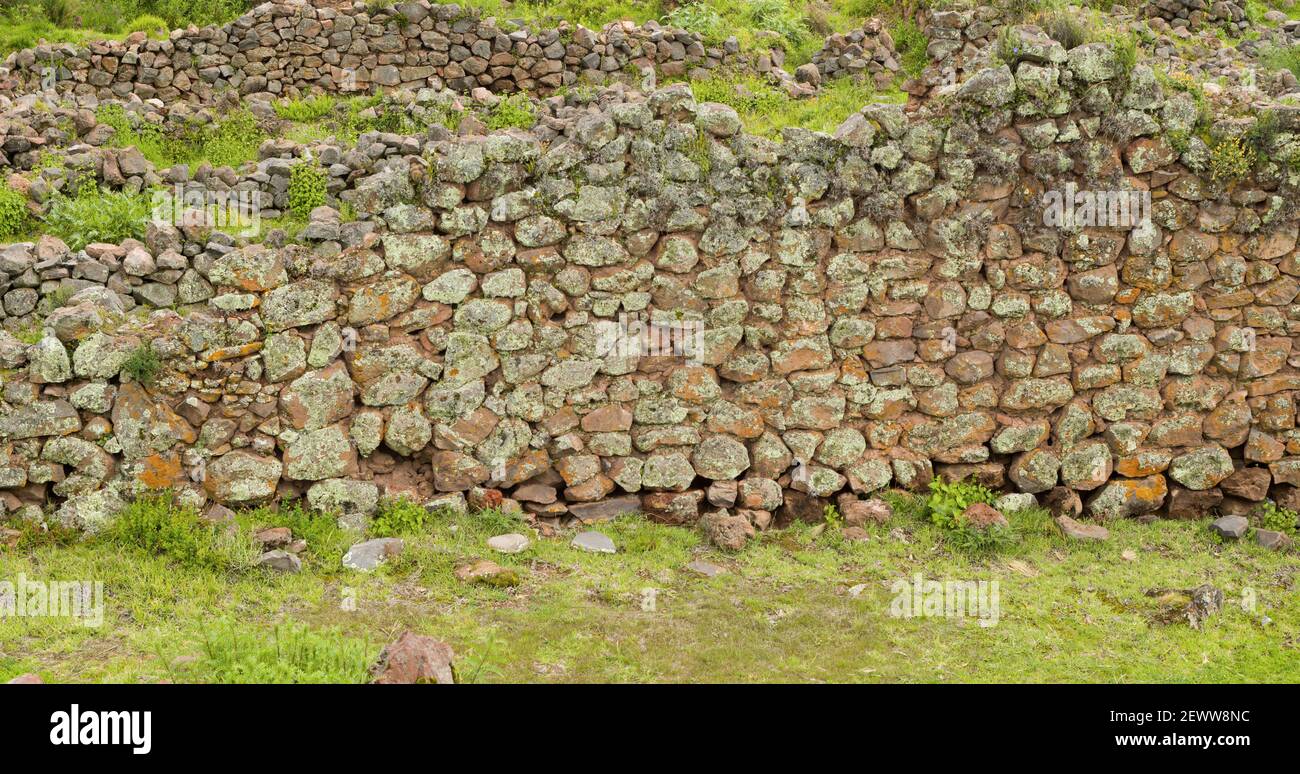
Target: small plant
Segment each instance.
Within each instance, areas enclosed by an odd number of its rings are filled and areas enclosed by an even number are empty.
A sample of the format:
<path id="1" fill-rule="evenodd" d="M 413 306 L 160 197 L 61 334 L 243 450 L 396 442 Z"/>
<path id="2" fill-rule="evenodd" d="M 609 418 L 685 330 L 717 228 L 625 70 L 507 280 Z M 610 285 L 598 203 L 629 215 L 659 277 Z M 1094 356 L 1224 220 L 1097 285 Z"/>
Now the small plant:
<path id="1" fill-rule="evenodd" d="M 335 98 L 329 95 L 318 95 L 297 99 L 283 100 L 274 104 L 275 113 L 281 119 L 304 123 L 316 121 L 333 112 L 337 102 Z"/>
<path id="2" fill-rule="evenodd" d="M 1288 70 L 1300 78 L 1300 44 L 1281 47 L 1272 47 L 1266 50 L 1261 61 L 1268 70 Z"/>
<path id="3" fill-rule="evenodd" d="M 378 514 L 371 521 L 369 532 L 374 537 L 392 537 L 424 533 L 430 514 L 423 506 L 404 497 L 399 497 L 382 504 Z"/>
<path id="4" fill-rule="evenodd" d="M 214 129 L 207 132 L 200 150 L 200 158 L 209 162 L 216 167 L 224 166 L 237 167 L 248 161 L 256 159 L 258 148 L 266 136 L 251 113 L 245 110 L 239 110 L 232 114 Z"/>
<path id="5" fill-rule="evenodd" d="M 147 386 L 151 385 L 161 371 L 162 365 L 161 359 L 152 349 L 149 343 L 145 342 L 139 345 L 131 354 L 123 364 L 122 372 L 138 383 Z"/>
<path id="6" fill-rule="evenodd" d="M 20 192 L 5 184 L 0 190 L 0 239 L 10 238 L 25 233 L 29 228 L 30 220 L 27 208 L 26 197 Z"/>
<path id="7" fill-rule="evenodd" d="M 1009 526 L 993 525 L 982 528 L 975 528 L 968 525 L 962 525 L 948 533 L 947 539 L 951 545 L 960 551 L 968 553 L 995 553 L 1015 545 L 1018 541 L 1015 531 Z"/>
<path id="8" fill-rule="evenodd" d="M 829 504 L 823 508 L 823 516 L 824 520 L 830 529 L 837 530 L 843 526 L 843 518 L 835 505 Z"/>
<path id="9" fill-rule="evenodd" d="M 126 192 L 101 191 L 92 181 L 83 181 L 75 186 L 75 195 L 59 194 L 52 198 L 50 207 L 44 217 L 46 231 L 61 238 L 72 250 L 79 250 L 94 242 L 119 243 L 128 238 L 143 239 L 151 213 L 151 202 L 148 193 L 131 194 Z"/>
<path id="10" fill-rule="evenodd" d="M 1136 65 L 1138 54 L 1138 46 L 1136 37 L 1128 32 L 1117 32 L 1106 36 L 1106 42 L 1110 44 L 1116 60 L 1122 78 L 1127 79 Z"/>
<path id="11" fill-rule="evenodd" d="M 328 177 L 325 171 L 313 163 L 303 162 L 291 168 L 288 190 L 289 208 L 296 216 L 305 217 L 315 208 L 324 204 L 326 200 Z"/>
<path id="12" fill-rule="evenodd" d="M 911 77 L 918 77 L 929 62 L 927 50 L 929 45 L 929 39 L 917 24 L 909 18 L 904 18 L 899 20 L 890 27 L 890 32 L 900 57 L 900 62 L 905 73 Z"/>
<path id="13" fill-rule="evenodd" d="M 1249 174 L 1255 163 L 1254 150 L 1239 136 L 1221 137 L 1211 145 L 1210 152 L 1209 172 L 1216 182 L 1229 183 L 1242 179 Z"/>
<path id="14" fill-rule="evenodd" d="M 1059 43 L 1068 51 L 1088 41 L 1088 30 L 1079 18 L 1068 10 L 1051 11 L 1040 21 L 1040 25 L 1048 35 Z"/>
<path id="15" fill-rule="evenodd" d="M 699 35 L 707 42 L 720 42 L 724 36 L 728 26 L 719 13 L 711 7 L 701 2 L 692 2 L 679 6 L 663 16 L 661 20 L 665 25 L 693 32 Z"/>
<path id="16" fill-rule="evenodd" d="M 164 33 L 168 30 L 169 26 L 165 20 L 157 16 L 149 14 L 142 14 L 134 18 L 124 26 L 123 31 L 128 33 L 143 32 L 151 34 Z"/>
<path id="17" fill-rule="evenodd" d="M 994 56 L 995 60 L 1014 68 L 1019 58 L 1020 53 L 1018 40 L 1010 24 L 1002 28 L 994 44 Z"/>
<path id="18" fill-rule="evenodd" d="M 1253 514 L 1260 528 L 1294 535 L 1300 530 L 1297 526 L 1300 516 L 1296 511 L 1281 507 L 1270 500 L 1259 504 L 1255 509 Z"/>
<path id="19" fill-rule="evenodd" d="M 257 550 L 250 536 L 242 531 L 229 532 L 203 522 L 193 509 L 177 506 L 167 494 L 136 498 L 115 519 L 106 536 L 110 541 L 122 546 L 138 549 L 150 554 L 164 556 L 183 565 L 217 571 L 242 570 L 253 566 L 257 556 Z"/>
<path id="20" fill-rule="evenodd" d="M 492 107 L 486 118 L 486 126 L 492 130 L 511 128 L 530 129 L 536 122 L 537 118 L 535 108 L 529 98 L 523 94 L 516 94 L 501 99 Z"/>
<path id="21" fill-rule="evenodd" d="M 931 493 L 926 502 L 926 511 L 933 523 L 942 528 L 956 530 L 959 526 L 959 517 L 971 505 L 978 503 L 991 504 L 996 498 L 995 494 L 988 488 L 974 481 L 963 481 L 947 483 L 938 477 L 931 481 L 929 488 Z"/>

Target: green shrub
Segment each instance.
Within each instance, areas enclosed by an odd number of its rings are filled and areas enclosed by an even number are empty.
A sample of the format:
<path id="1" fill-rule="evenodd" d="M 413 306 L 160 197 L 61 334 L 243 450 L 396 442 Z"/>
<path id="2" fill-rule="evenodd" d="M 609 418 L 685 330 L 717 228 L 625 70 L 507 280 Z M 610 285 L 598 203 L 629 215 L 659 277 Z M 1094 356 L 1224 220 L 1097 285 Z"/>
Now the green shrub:
<path id="1" fill-rule="evenodd" d="M 961 526 L 959 518 L 968 507 L 976 503 L 991 504 L 996 498 L 995 494 L 985 486 L 972 481 L 963 481 L 948 483 L 939 478 L 931 480 L 929 487 L 931 493 L 926 502 L 926 511 L 933 524 L 946 529 L 956 529 Z"/>
<path id="2" fill-rule="evenodd" d="M 166 557 L 183 565 L 215 571 L 242 570 L 253 566 L 258 554 L 251 537 L 243 531 L 233 532 L 205 523 L 192 508 L 176 506 L 167 494 L 136 498 L 115 519 L 106 534 L 107 539 L 119 545 Z"/>
<path id="3" fill-rule="evenodd" d="M 156 167 L 166 167 L 191 158 L 195 151 L 180 140 L 166 134 L 161 126 L 144 122 L 135 125 L 120 104 L 106 104 L 99 107 L 95 113 L 98 121 L 115 129 L 112 144 L 118 147 L 134 146 Z"/>
<path id="4" fill-rule="evenodd" d="M 313 163 L 303 162 L 291 167 L 288 193 L 290 210 L 296 215 L 304 218 L 315 208 L 323 205 L 326 201 L 328 177 L 325 171 Z"/>
<path id="5" fill-rule="evenodd" d="M 147 386 L 151 385 L 157 377 L 162 367 L 162 362 L 158 355 L 154 352 L 148 342 L 144 342 L 137 347 L 123 364 L 121 371 L 138 383 Z"/>
<path id="6" fill-rule="evenodd" d="M 151 201 L 147 192 L 133 194 L 122 192 L 102 191 L 92 184 L 77 185 L 75 195 L 58 194 L 52 198 L 50 206 L 44 217 L 46 231 L 61 238 L 72 250 L 79 250 L 94 242 L 119 243 L 128 238 L 143 239 L 151 214 Z"/>
<path id="7" fill-rule="evenodd" d="M 134 18 L 124 26 L 123 31 L 127 33 L 140 32 L 145 32 L 151 34 L 160 33 L 166 33 L 168 30 L 168 23 L 160 17 L 150 14 L 143 14 Z"/>
<path id="8" fill-rule="evenodd" d="M 369 531 L 373 537 L 392 537 L 424 533 L 430 514 L 423 506 L 404 497 L 400 497 L 382 503 L 378 512 L 371 521 Z"/>
<path id="9" fill-rule="evenodd" d="M 30 225 L 30 221 L 26 197 L 20 192 L 5 184 L 0 190 L 0 239 L 10 238 L 26 233 Z"/>
<path id="10" fill-rule="evenodd" d="M 1228 183 L 1242 179 L 1249 174 L 1255 163 L 1255 154 L 1253 149 L 1240 135 L 1231 137 L 1220 137 L 1211 144 L 1209 170 L 1212 178 L 1217 182 Z"/>
<path id="11" fill-rule="evenodd" d="M 774 31 L 781 37 L 777 42 L 788 50 L 797 48 L 811 37 L 806 21 L 800 12 L 785 0 L 751 0 L 746 5 L 746 14 L 749 22 L 757 29 Z"/>
<path id="12" fill-rule="evenodd" d="M 1299 531 L 1297 525 L 1300 515 L 1295 511 L 1278 506 L 1270 500 L 1259 504 L 1255 509 L 1253 514 L 1257 522 L 1258 527 L 1265 529 L 1294 535 Z"/>
<path id="13" fill-rule="evenodd" d="M 525 94 L 514 94 L 499 100 L 491 109 L 486 118 L 486 124 L 489 129 L 494 130 L 513 128 L 529 129 L 535 125 L 537 119 L 535 106 Z"/>

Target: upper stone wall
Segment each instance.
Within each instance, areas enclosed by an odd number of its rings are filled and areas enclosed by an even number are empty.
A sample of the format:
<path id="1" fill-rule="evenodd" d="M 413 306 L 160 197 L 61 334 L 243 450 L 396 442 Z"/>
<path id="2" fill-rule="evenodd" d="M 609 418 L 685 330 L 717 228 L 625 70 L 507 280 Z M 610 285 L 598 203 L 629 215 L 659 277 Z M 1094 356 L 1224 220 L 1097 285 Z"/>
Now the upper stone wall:
<path id="1" fill-rule="evenodd" d="M 367 94 L 375 87 L 449 88 L 464 92 L 480 86 L 498 93 L 524 91 L 546 94 L 560 87 L 621 74 L 640 82 L 646 67 L 666 77 L 722 67 L 768 72 L 782 65 L 780 50 L 758 55 L 742 54 L 733 40 L 719 47 L 707 47 L 696 34 L 648 23 L 640 27 L 629 22 L 613 23 L 598 31 L 565 25 L 549 30 L 504 29 L 474 10 L 418 0 L 382 10 L 345 13 L 305 2 L 265 3 L 226 25 L 174 31 L 167 40 L 153 40 L 138 32 L 125 40 L 40 46 L 11 54 L 5 61 L 9 76 L 0 80 L 0 93 L 13 95 L 47 89 L 52 79 L 55 91 L 122 99 L 134 94 L 143 99 L 211 101 L 216 93 L 232 89 L 239 93 L 290 96 L 309 91 Z"/>

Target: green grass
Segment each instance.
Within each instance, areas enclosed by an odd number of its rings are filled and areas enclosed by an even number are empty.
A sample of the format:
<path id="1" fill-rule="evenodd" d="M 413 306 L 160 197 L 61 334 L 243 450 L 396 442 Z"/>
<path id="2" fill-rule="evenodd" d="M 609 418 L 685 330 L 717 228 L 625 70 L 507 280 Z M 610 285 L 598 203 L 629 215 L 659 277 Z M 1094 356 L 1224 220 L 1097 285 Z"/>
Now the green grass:
<path id="1" fill-rule="evenodd" d="M 539 539 L 521 555 L 494 555 L 483 542 L 501 531 L 526 531 L 521 523 L 495 511 L 469 515 L 431 514 L 400 556 L 368 575 L 343 570 L 338 559 L 354 539 L 326 518 L 290 505 L 240 514 L 240 530 L 287 525 L 308 542 L 301 575 L 278 575 L 255 569 L 214 569 L 129 542 L 32 540 L 4 559 L 5 575 L 104 581 L 107 624 L 94 630 L 60 618 L 0 618 L 0 680 L 33 670 L 49 681 L 92 682 L 281 680 L 354 682 L 366 679 L 363 668 L 403 629 L 436 635 L 454 646 L 459 676 L 481 682 L 808 681 L 861 682 L 1071 681 L 1128 682 L 1296 681 L 1300 675 L 1293 649 L 1300 632 L 1300 604 L 1292 590 L 1300 558 L 1212 537 L 1204 520 L 1111 523 L 1112 539 L 1100 544 L 1067 543 L 1041 514 L 1012 515 L 1021 540 L 998 555 L 955 549 L 945 531 L 928 523 L 921 500 L 901 495 L 891 524 L 869 527 L 870 542 L 848 542 L 829 530 L 804 525 L 762 534 L 741 552 L 724 554 L 703 544 L 698 533 L 629 516 L 598 526 L 621 547 L 617 556 L 584 554 L 568 547 L 569 534 Z M 892 584 L 919 574 L 928 580 L 998 580 L 1001 620 L 987 629 L 968 618 L 895 618 L 889 614 Z M 1194 588 L 1205 582 L 1221 588 L 1228 602 L 1198 631 L 1167 619 L 1153 590 Z M 520 577 L 515 588 L 461 583 L 451 574 L 457 564 L 488 557 Z M 708 580 L 683 570 L 695 558 L 723 565 L 729 572 Z M 1239 604 L 1254 597 L 1253 611 Z"/>
<path id="2" fill-rule="evenodd" d="M 246 162 L 256 159 L 259 146 L 267 137 L 254 116 L 246 110 L 237 110 L 223 116 L 220 123 L 199 127 L 188 127 L 183 130 L 134 121 L 119 104 L 105 104 L 96 111 L 97 120 L 116 130 L 111 143 L 118 147 L 134 146 L 155 166 L 161 168 L 183 163 L 193 165 L 206 161 L 217 167 L 226 166 L 237 168 Z"/>
<path id="3" fill-rule="evenodd" d="M 83 43 L 90 40 L 120 39 L 133 32 L 144 31 L 158 38 L 158 31 L 184 27 L 191 23 L 198 25 L 219 24 L 234 19 L 253 5 L 247 0 L 95 0 L 0 0 L 0 55 L 34 46 L 42 39 L 52 43 Z"/>
<path id="4" fill-rule="evenodd" d="M 753 76 L 735 78 L 718 77 L 690 82 L 696 102 L 719 102 L 735 108 L 748 132 L 779 140 L 783 128 L 800 127 L 832 134 L 843 121 L 869 103 L 878 100 L 898 100 L 902 95 L 877 93 L 871 85 L 855 83 L 846 77 L 825 83 L 817 96 L 803 99 L 793 99 L 763 79 Z"/>

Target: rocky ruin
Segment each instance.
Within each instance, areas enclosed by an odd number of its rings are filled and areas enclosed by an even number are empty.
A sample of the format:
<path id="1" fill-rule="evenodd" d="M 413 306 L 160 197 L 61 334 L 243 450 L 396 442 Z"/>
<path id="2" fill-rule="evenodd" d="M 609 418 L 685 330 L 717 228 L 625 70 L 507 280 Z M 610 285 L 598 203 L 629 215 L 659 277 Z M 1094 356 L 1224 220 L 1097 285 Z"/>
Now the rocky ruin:
<path id="1" fill-rule="evenodd" d="M 847 509 L 885 487 L 921 489 L 936 475 L 1036 495 L 1062 486 L 1081 495 L 1087 520 L 1242 514 L 1263 498 L 1300 502 L 1300 435 L 1296 427 L 1300 269 L 1295 208 L 1300 111 L 1276 102 L 1214 124 L 1237 138 L 1265 125 L 1268 152 L 1239 176 L 1215 163 L 1223 149 L 1197 135 L 1198 105 L 1140 61 L 1128 70 L 1102 42 L 1066 49 L 1034 26 L 1012 25 L 1010 62 L 984 56 L 930 99 L 866 104 L 832 135 L 787 128 L 780 143 L 747 133 L 733 108 L 695 101 L 688 85 L 609 89 L 587 105 L 553 101 L 534 130 L 364 134 L 355 148 L 272 141 L 246 170 L 155 170 L 130 150 L 107 148 L 90 111 L 96 99 L 207 100 L 223 85 L 251 97 L 327 88 L 348 67 L 363 85 L 418 86 L 410 110 L 458 92 L 556 89 L 588 69 L 721 67 L 739 52 L 710 50 L 662 29 L 510 33 L 447 6 L 408 3 L 366 25 L 306 5 L 265 5 L 227 27 L 175 32 L 170 39 L 57 50 L 70 76 L 57 81 L 72 134 L 62 151 L 119 188 L 181 183 L 212 190 L 256 190 L 268 212 L 282 208 L 291 167 L 309 160 L 329 172 L 329 205 L 315 209 L 299 243 L 257 242 L 202 224 L 154 222 L 144 240 L 72 249 L 54 237 L 0 247 L 1 338 L 0 500 L 9 511 L 97 530 L 136 492 L 168 488 L 196 506 L 237 506 L 302 495 L 317 509 L 363 519 L 383 497 L 405 495 L 432 506 L 505 505 L 552 523 L 591 522 L 636 510 L 664 523 L 695 524 L 707 509 L 726 509 L 733 533 L 820 518 L 828 501 Z M 0 121 L 5 165 L 30 170 L 51 136 L 27 120 Z M 9 116 L 28 115 L 42 50 L 11 58 Z M 995 39 L 988 23 L 935 49 L 935 68 L 969 41 Z M 145 378 L 127 364 L 144 347 L 161 365 Z M 968 29 L 975 19 L 933 15 L 934 29 Z M 67 300 L 38 321 L 38 301 L 59 291 Z M 28 344 L 13 334 L 35 323 L 42 335 Z"/>

